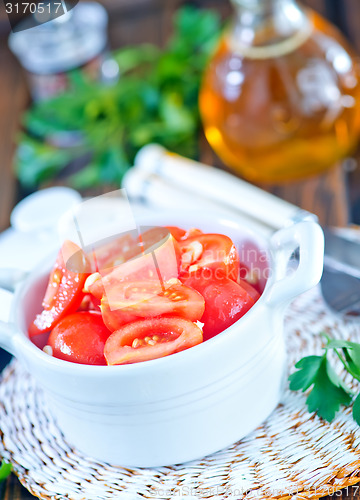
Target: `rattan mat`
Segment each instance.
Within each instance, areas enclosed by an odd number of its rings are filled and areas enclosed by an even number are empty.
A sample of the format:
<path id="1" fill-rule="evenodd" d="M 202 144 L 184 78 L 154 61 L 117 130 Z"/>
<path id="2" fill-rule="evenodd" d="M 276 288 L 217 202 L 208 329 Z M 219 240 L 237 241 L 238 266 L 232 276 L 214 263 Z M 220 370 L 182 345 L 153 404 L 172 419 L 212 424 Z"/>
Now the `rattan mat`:
<path id="1" fill-rule="evenodd" d="M 360 429 L 352 420 L 351 409 L 343 410 L 330 425 L 306 411 L 304 395 L 286 390 L 280 404 L 263 425 L 239 442 L 224 450 L 200 460 L 174 466 L 153 469 L 116 467 L 95 461 L 68 446 L 44 404 L 42 393 L 36 388 L 32 379 L 15 361 L 5 371 L 0 386 L 0 454 L 12 463 L 15 471 L 23 485 L 40 498 L 84 500 L 129 499 L 210 499 L 243 498 L 250 499 L 279 498 L 283 500 L 291 498 L 316 498 L 330 494 L 360 481 Z M 360 322 L 352 321 L 346 322 L 330 314 L 325 307 L 317 288 L 295 300 L 287 312 L 285 327 L 290 371 L 299 357 L 321 352 L 320 331 L 328 331 L 336 338 L 347 338 L 360 342 Z"/>

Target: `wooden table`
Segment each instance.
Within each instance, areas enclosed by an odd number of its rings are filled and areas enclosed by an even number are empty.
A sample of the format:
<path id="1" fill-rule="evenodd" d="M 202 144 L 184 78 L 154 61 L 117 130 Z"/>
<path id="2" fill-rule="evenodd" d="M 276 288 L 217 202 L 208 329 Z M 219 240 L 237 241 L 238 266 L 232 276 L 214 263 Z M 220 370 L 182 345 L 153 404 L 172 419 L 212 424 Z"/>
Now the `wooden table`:
<path id="1" fill-rule="evenodd" d="M 338 165 L 326 174 L 303 181 L 282 186 L 263 186 L 281 197 L 317 214 L 322 224 L 344 225 L 352 221 L 360 224 L 360 174 L 356 159 L 343 165 Z M 6 41 L 7 34 L 3 27 L 5 22 L 0 13 L 0 91 L 0 231 L 8 227 L 10 211 L 21 195 L 12 170 L 12 159 L 14 151 L 14 138 L 19 128 L 19 118 L 22 110 L 26 107 L 29 98 L 22 72 L 18 64 L 7 48 Z M 148 41 L 161 43 L 168 33 L 167 28 L 172 10 L 179 2 L 172 0 L 168 1 L 162 0 L 122 0 L 118 2 L 104 1 L 105 5 L 114 10 L 110 27 L 114 47 L 121 45 L 125 40 L 128 44 L 130 36 L 132 43 L 145 40 L 133 38 L 142 35 Z M 360 49 L 360 37 L 358 27 L 360 12 L 360 0 L 342 0 L 343 10 L 339 10 L 340 0 L 308 0 L 305 2 L 334 19 Z M 3 488 L 3 500 L 23 500 L 33 498 L 20 484 L 13 474 L 8 479 Z M 139 15 L 135 5 L 146 4 L 148 9 L 143 11 L 148 17 L 149 22 L 140 21 L 141 29 L 129 29 L 130 17 L 134 25 L 139 22 Z M 229 5 L 221 0 L 201 0 L 199 4 L 218 8 L 225 16 L 229 9 Z M 360 499 L 360 487 L 354 486 L 334 495 L 343 499 L 353 498 Z M 201 159 L 204 163 L 219 164 L 208 146 L 204 145 Z M 120 23 L 128 29 L 124 30 L 118 29 Z"/>

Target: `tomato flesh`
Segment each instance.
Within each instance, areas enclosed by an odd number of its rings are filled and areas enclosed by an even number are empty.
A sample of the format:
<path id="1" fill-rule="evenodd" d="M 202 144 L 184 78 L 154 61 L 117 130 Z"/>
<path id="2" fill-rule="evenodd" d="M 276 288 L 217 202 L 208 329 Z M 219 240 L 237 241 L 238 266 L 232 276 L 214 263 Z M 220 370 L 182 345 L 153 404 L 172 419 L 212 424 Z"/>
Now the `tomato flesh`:
<path id="1" fill-rule="evenodd" d="M 58 255 L 55 266 L 50 275 L 48 284 L 43 301 L 43 311 L 37 315 L 35 319 L 29 328 L 29 333 L 30 337 L 50 331 L 63 317 L 76 311 L 80 305 L 84 296 L 83 287 L 86 279 L 88 275 L 85 273 L 75 272 L 68 269 L 64 260 L 64 256 L 69 255 L 82 255 L 85 263 L 85 259 L 80 248 L 74 243 L 69 241 L 65 241 Z"/>
<path id="2" fill-rule="evenodd" d="M 254 305 L 255 301 L 253 297 L 240 285 L 224 276 L 221 278 L 208 280 L 198 275 L 191 275 L 184 280 L 186 285 L 195 289 L 202 295 L 205 301 L 205 310 L 200 322 L 204 322 L 203 333 L 204 340 L 210 339 L 230 326 L 240 318 Z"/>
<path id="3" fill-rule="evenodd" d="M 242 279 L 238 281 L 238 283 L 253 299 L 255 303 L 260 297 L 260 294 L 257 289 L 245 280 L 246 279 Z"/>
<path id="4" fill-rule="evenodd" d="M 145 228 L 142 232 L 130 231 L 91 250 L 87 257 L 77 245 L 68 241 L 64 243 L 51 274 L 43 302 L 43 310 L 29 327 L 29 334 L 35 344 L 42 347 L 45 338 L 55 357 L 77 363 L 86 364 L 113 365 L 134 363 L 167 356 L 198 344 L 213 337 L 227 328 L 244 315 L 260 297 L 259 291 L 248 282 L 252 278 L 246 265 L 240 262 L 237 250 L 231 239 L 225 235 L 204 233 L 195 227 L 187 230 L 174 226 Z M 204 324 L 203 331 L 194 323 L 199 320 Z"/>
<path id="5" fill-rule="evenodd" d="M 149 234 L 144 233 L 142 237 L 143 241 L 139 242 L 136 251 L 137 253 L 135 257 L 115 267 L 103 276 L 101 272 L 95 281 L 88 288 L 89 292 L 99 299 L 120 282 L 125 280 L 127 281 L 146 280 L 167 281 L 172 278 L 177 278 L 179 270 L 180 252 L 178 244 L 168 231 L 165 237 L 158 246 L 154 241 L 156 238 L 155 233 Z"/>
<path id="6" fill-rule="evenodd" d="M 194 228 L 190 228 L 189 230 L 185 230 L 176 226 L 168 226 L 165 228 L 167 228 L 174 238 L 178 241 L 182 241 L 188 239 L 188 238 L 203 234 L 203 233 L 200 229 Z"/>
<path id="7" fill-rule="evenodd" d="M 231 279 L 236 280 L 239 272 L 239 258 L 237 250 L 234 244 L 230 238 L 221 234 L 200 234 L 179 242 L 181 253 L 181 271 L 184 276 L 189 273 L 200 272 L 204 268 L 211 269 L 215 278 L 220 274 L 224 274 Z"/>
<path id="8" fill-rule="evenodd" d="M 141 319 L 154 317 L 162 315 L 173 315 L 182 317 L 192 321 L 198 320 L 202 317 L 205 307 L 205 302 L 201 294 L 191 288 L 187 287 L 180 282 L 169 285 L 167 282 L 163 290 L 159 283 L 151 281 L 141 281 L 139 282 L 124 282 L 120 283 L 105 296 L 101 299 L 101 310 L 104 322 L 111 331 L 117 330 L 126 323 Z"/>
<path id="9" fill-rule="evenodd" d="M 187 232 L 183 229 L 176 226 L 166 226 L 166 227 L 169 231 L 175 240 L 179 241 L 183 238 L 186 233 Z"/>
<path id="10" fill-rule="evenodd" d="M 51 332 L 47 344 L 52 348 L 52 355 L 57 358 L 76 363 L 95 365 L 106 365 L 106 361 L 104 355 L 104 349 L 105 343 L 111 333 L 104 324 L 100 313 L 92 312 L 79 312 L 67 316 L 60 321 Z"/>
<path id="11" fill-rule="evenodd" d="M 106 272 L 107 269 L 111 270 L 114 266 L 118 265 L 131 258 L 131 250 L 134 246 L 135 242 L 132 236 L 129 232 L 107 243 L 98 246 L 87 255 L 89 261 L 92 262 L 92 267 L 94 271 L 102 270 L 102 272 Z"/>
<path id="12" fill-rule="evenodd" d="M 125 325 L 121 328 L 110 335 L 106 342 L 104 350 L 104 354 L 108 365 L 116 365 L 134 363 L 155 359 L 170 355 L 201 343 L 203 338 L 201 329 L 191 321 L 177 317 L 161 317 L 141 320 Z"/>

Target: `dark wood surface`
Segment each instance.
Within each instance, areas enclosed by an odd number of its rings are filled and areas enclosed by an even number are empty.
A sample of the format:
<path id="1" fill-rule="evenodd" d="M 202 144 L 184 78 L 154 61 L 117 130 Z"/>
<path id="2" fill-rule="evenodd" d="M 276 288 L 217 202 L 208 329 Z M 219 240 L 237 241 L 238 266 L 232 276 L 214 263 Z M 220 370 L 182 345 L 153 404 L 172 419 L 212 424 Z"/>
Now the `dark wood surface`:
<path id="1" fill-rule="evenodd" d="M 9 26 L 1 1 L 0 4 L 0 231 L 8 227 L 10 213 L 20 195 L 13 171 L 14 140 L 20 129 L 20 116 L 30 100 L 21 68 L 7 47 L 7 37 L 9 33 Z M 327 224 L 344 225 L 352 221 L 360 224 L 360 174 L 358 166 L 360 151 L 350 161 L 335 167 L 326 174 L 303 181 L 282 186 L 264 186 L 280 196 L 318 215 L 322 223 Z M 174 11 L 184 1 L 178 0 L 102 0 L 111 14 L 109 30 L 112 47 L 116 48 L 128 44 L 150 42 L 162 45 L 170 34 L 171 18 Z M 360 0 L 307 0 L 304 2 L 334 22 L 350 40 L 360 54 Z M 7 481 L 3 490 L 3 500 L 24 500 L 33 497 L 22 487 L 15 477 L 11 476 Z M 215 8 L 225 17 L 230 14 L 230 4 L 224 0 L 199 0 L 190 2 L 199 6 Z M 334 495 L 343 499 L 360 498 L 360 488 L 355 486 Z M 204 141 L 202 160 L 206 163 L 214 163 L 214 155 Z"/>

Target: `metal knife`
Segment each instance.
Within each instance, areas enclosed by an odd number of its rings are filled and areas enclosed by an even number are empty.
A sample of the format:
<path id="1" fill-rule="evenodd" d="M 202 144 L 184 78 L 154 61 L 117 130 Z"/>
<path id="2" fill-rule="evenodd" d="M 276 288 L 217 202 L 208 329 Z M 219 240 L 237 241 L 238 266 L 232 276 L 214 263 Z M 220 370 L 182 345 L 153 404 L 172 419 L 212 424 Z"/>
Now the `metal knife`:
<path id="1" fill-rule="evenodd" d="M 355 316 L 360 316 L 360 240 L 351 239 L 342 235 L 339 230 L 327 228 L 323 228 L 325 239 L 325 245 L 324 268 L 321 284 L 322 293 L 325 300 L 331 309 L 338 313 Z"/>

